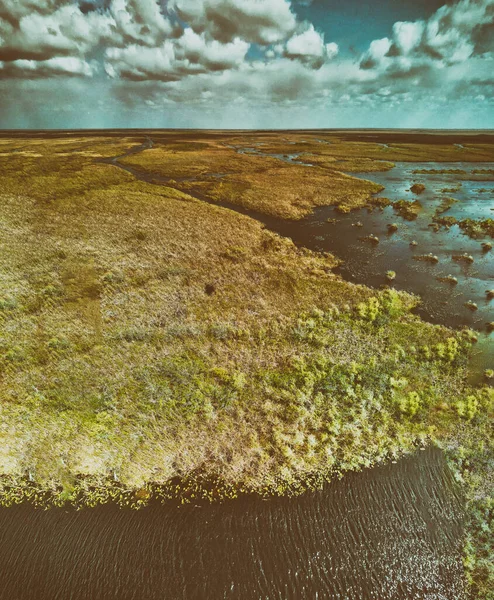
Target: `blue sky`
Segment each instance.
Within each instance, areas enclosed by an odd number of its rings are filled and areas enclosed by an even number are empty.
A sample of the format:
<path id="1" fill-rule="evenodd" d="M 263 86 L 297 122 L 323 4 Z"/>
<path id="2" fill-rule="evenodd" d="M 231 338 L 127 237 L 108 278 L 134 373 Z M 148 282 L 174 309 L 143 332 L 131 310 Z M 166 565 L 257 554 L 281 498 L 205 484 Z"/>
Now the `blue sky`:
<path id="1" fill-rule="evenodd" d="M 382 127 L 494 128 L 494 0 L 382 0 L 378 2 L 351 0 L 86 0 L 1 0 L 0 15 L 0 128 L 171 127 L 285 128 L 292 127 Z"/>
<path id="2" fill-rule="evenodd" d="M 294 3 L 294 9 L 301 18 L 317 23 L 318 28 L 325 33 L 327 37 L 337 42 L 340 46 L 342 53 L 348 52 L 352 49 L 363 52 L 372 40 L 382 38 L 388 35 L 394 23 L 400 21 L 412 21 L 430 16 L 433 12 L 445 4 L 444 0 L 380 0 L 379 2 L 358 0 L 315 0 L 310 3 Z"/>

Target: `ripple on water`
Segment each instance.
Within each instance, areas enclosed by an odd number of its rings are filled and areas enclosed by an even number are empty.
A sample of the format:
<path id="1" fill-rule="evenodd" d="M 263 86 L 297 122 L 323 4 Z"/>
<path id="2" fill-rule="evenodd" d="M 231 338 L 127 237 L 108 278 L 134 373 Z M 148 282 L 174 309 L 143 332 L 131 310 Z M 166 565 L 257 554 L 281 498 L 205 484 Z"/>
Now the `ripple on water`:
<path id="1" fill-rule="evenodd" d="M 269 501 L 245 500 L 214 506 L 176 508 L 153 506 L 136 513 L 107 506 L 75 512 L 63 510 L 40 511 L 24 506 L 0 510 L 0 597 L 21 600 L 127 600 L 197 599 L 203 600 L 264 598 L 268 599 L 423 600 L 460 600 L 463 596 L 461 555 L 462 535 L 462 500 L 439 450 L 429 449 L 392 464 L 353 474 L 325 486 L 324 490 L 293 499 L 276 499 Z"/>

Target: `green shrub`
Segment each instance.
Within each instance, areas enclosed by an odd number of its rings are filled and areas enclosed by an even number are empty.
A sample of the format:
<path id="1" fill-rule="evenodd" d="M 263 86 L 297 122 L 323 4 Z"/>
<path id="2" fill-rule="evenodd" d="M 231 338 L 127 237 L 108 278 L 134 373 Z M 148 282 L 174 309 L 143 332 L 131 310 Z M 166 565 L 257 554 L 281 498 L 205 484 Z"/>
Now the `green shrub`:
<path id="1" fill-rule="evenodd" d="M 456 409 L 459 416 L 467 420 L 472 420 L 478 412 L 479 406 L 479 402 L 478 398 L 474 395 L 468 395 L 465 400 L 459 400 L 456 404 Z"/>

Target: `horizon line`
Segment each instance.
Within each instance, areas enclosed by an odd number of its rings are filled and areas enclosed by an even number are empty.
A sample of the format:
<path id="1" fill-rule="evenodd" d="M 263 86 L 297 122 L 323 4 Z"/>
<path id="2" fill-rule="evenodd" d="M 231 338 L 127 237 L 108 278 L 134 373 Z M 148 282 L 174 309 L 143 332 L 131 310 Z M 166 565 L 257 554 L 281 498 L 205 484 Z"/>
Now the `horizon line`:
<path id="1" fill-rule="evenodd" d="M 195 127 L 119 127 L 57 128 L 0 128 L 0 133 L 9 132 L 68 132 L 91 131 L 211 131 L 254 132 L 258 131 L 263 132 L 276 132 L 291 131 L 295 132 L 320 131 L 378 131 L 391 132 L 395 131 L 410 132 L 419 131 L 424 132 L 483 132 L 494 133 L 494 128 L 437 128 L 419 127 L 407 128 L 389 127 L 385 128 L 373 127 L 317 127 L 295 128 L 235 128 Z"/>

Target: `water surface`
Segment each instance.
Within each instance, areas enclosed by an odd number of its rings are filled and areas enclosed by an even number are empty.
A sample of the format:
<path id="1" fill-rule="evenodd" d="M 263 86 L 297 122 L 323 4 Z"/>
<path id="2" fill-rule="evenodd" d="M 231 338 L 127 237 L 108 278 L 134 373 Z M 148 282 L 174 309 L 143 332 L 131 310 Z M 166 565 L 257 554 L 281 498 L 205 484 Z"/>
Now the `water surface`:
<path id="1" fill-rule="evenodd" d="M 0 509 L 0 598 L 7 600 L 240 600 L 313 600 L 462 600 L 463 582 L 461 558 L 463 501 L 439 450 L 427 449 L 393 464 L 370 469 L 327 484 L 323 490 L 292 499 L 255 500 L 249 499 L 199 507 L 152 506 L 139 511 L 122 510 L 111 505 L 79 511 L 56 509 L 44 511 L 25 506 Z"/>
<path id="2" fill-rule="evenodd" d="M 343 215 L 331 206 L 317 207 L 310 215 L 298 221 L 289 221 L 267 217 L 259 217 L 269 228 L 291 238 L 297 245 L 332 253 L 343 261 L 337 271 L 347 280 L 379 288 L 387 285 L 419 295 L 422 302 L 417 312 L 428 321 L 456 328 L 468 327 L 480 332 L 479 341 L 474 350 L 471 365 L 472 382 L 484 382 L 483 370 L 494 367 L 494 333 L 488 334 L 487 323 L 494 322 L 494 301 L 487 298 L 486 291 L 494 289 L 494 250 L 485 253 L 481 242 L 493 241 L 488 238 L 470 239 L 455 225 L 449 228 L 442 227 L 437 230 L 431 226 L 434 215 L 479 219 L 494 218 L 494 182 L 485 181 L 485 176 L 472 174 L 473 170 L 493 168 L 491 163 L 398 163 L 389 171 L 359 175 L 383 185 L 384 190 L 374 196 L 411 202 L 418 199 L 422 206 L 416 219 L 408 220 L 400 215 L 390 206 L 383 209 L 361 209 Z M 465 170 L 466 175 L 451 173 L 414 173 L 419 170 Z M 413 183 L 422 183 L 427 187 L 421 195 L 414 194 L 410 189 Z M 473 263 L 457 262 L 453 258 L 465 254 L 472 256 Z M 437 263 L 422 261 L 415 258 L 430 254 L 437 257 Z M 448 197 L 457 201 L 444 211 L 442 203 Z M 396 277 L 391 283 L 386 277 L 387 271 L 395 271 Z M 456 285 L 441 280 L 449 276 L 456 278 Z M 390 233 L 387 227 L 392 224 L 398 225 L 397 231 Z M 379 244 L 368 240 L 371 235 L 378 238 Z M 476 307 L 474 311 L 470 307 L 472 302 Z"/>

